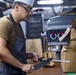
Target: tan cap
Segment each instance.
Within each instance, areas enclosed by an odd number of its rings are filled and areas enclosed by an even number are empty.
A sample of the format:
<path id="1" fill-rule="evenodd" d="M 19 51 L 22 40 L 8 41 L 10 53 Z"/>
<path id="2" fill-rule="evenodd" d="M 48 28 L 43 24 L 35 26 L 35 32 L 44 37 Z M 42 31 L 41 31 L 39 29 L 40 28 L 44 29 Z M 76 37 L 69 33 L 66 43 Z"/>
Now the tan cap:
<path id="1" fill-rule="evenodd" d="M 30 6 L 33 6 L 35 0 L 14 0 L 16 1 L 24 3 Z"/>

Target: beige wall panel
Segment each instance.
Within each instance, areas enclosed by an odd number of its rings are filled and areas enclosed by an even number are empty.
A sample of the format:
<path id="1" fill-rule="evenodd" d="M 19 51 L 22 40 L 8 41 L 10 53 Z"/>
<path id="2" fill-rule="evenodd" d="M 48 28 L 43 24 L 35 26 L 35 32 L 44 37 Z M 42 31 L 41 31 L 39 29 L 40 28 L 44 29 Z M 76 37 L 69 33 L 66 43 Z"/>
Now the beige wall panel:
<path id="1" fill-rule="evenodd" d="M 34 52 L 38 53 L 38 55 L 42 56 L 42 46 L 41 39 L 29 39 L 27 40 L 26 41 L 26 52 Z"/>

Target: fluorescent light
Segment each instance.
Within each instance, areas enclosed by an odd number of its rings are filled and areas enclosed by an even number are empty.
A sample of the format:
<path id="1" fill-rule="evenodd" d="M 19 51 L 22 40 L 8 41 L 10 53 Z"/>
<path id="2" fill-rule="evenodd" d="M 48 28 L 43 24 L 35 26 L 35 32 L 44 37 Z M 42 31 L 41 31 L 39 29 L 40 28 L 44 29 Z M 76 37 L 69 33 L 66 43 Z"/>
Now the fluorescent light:
<path id="1" fill-rule="evenodd" d="M 51 0 L 47 1 L 44 0 L 36 2 L 41 5 L 46 4 L 60 4 L 64 2 L 61 0 Z"/>

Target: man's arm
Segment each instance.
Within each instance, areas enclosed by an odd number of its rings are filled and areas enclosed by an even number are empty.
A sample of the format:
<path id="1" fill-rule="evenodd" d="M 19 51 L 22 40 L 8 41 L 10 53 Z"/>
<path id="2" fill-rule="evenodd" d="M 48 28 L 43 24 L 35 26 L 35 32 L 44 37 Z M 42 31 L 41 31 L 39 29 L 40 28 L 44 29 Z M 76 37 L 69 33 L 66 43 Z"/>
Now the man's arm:
<path id="1" fill-rule="evenodd" d="M 18 68 L 19 68 L 23 71 L 28 73 L 32 72 L 34 68 L 33 69 L 33 64 L 23 64 L 14 57 L 10 52 L 7 47 L 7 42 L 4 38 L 0 37 L 0 59 L 1 59 L 5 62 Z"/>
<path id="2" fill-rule="evenodd" d="M 12 65 L 21 69 L 22 67 L 22 63 L 20 63 L 17 59 L 13 57 L 9 50 L 6 48 L 7 44 L 7 41 L 1 37 L 0 38 L 0 58 L 4 61 Z"/>

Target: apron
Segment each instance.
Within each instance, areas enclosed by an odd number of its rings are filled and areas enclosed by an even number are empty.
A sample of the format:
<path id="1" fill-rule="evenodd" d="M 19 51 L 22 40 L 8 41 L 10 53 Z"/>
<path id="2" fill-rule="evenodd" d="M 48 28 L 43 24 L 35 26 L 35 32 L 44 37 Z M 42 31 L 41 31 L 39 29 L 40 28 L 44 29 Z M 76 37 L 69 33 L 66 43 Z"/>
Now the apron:
<path id="1" fill-rule="evenodd" d="M 25 64 L 27 64 L 26 60 L 26 56 L 25 45 L 25 38 L 20 38 L 16 36 L 15 35 L 15 39 L 14 44 L 12 49 L 11 54 L 22 63 Z M 4 62 L 1 64 L 0 65 L 0 75 L 26 75 L 26 73 L 21 71 L 21 69 L 15 67 Z M 15 23 L 14 20 L 11 14 L 10 13 L 10 17 L 14 26 Z M 14 62 L 14 61 L 13 60 L 13 62 Z"/>

